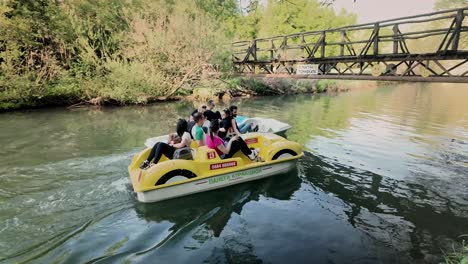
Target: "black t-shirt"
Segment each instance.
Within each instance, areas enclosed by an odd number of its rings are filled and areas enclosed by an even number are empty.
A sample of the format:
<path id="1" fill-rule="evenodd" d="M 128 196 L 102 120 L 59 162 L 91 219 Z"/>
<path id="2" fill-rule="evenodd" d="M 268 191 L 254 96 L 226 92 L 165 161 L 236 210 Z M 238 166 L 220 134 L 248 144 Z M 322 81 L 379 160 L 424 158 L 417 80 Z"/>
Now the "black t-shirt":
<path id="1" fill-rule="evenodd" d="M 220 128 L 223 128 L 227 131 L 225 132 L 219 131 L 218 134 L 219 137 L 224 138 L 227 136 L 227 132 L 228 132 L 231 127 L 232 129 L 232 118 L 230 117 L 228 117 L 220 121 Z"/>
<path id="2" fill-rule="evenodd" d="M 212 121 L 216 119 L 220 119 L 220 114 L 217 110 L 217 112 L 212 112 L 214 111 L 207 109 L 209 110 L 204 111 L 203 115 L 205 116 L 207 120 Z"/>
<path id="3" fill-rule="evenodd" d="M 193 140 L 193 135 L 191 133 L 192 129 L 196 123 L 194 122 L 196 121 L 189 121 L 187 126 L 190 136 L 191 134 L 191 136 Z"/>

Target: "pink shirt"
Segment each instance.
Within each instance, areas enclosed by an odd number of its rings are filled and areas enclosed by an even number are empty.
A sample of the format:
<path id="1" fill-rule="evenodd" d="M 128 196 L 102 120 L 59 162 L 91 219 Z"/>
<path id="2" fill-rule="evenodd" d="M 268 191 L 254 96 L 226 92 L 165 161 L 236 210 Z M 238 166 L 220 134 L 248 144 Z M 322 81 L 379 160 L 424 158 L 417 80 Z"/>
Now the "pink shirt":
<path id="1" fill-rule="evenodd" d="M 224 144 L 224 142 L 221 138 L 217 136 L 213 136 L 213 140 L 212 140 L 210 135 L 207 135 L 206 138 L 206 144 L 208 148 L 215 149 L 219 156 L 223 155 L 224 153 L 220 151 L 217 147 L 218 146 L 221 144 Z"/>

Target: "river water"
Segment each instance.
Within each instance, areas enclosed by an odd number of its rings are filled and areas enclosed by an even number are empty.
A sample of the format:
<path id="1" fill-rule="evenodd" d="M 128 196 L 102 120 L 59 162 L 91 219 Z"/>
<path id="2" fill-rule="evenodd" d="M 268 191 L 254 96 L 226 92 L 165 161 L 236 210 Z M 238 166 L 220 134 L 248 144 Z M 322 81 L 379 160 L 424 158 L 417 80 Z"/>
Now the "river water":
<path id="1" fill-rule="evenodd" d="M 293 125 L 287 137 L 304 145 L 306 151 L 295 171 L 270 178 L 154 204 L 142 204 L 137 202 L 128 177 L 127 168 L 133 154 L 141 151 L 145 138 L 172 132 L 177 116 L 186 116 L 194 106 L 186 102 L 160 103 L 148 107 L 55 109 L 0 114 L 0 262 L 67 263 L 366 263 L 436 263 L 442 260 L 443 251 L 449 252 L 454 244 L 463 240 L 459 236 L 468 233 L 468 84 L 386 84 L 376 88 L 361 89 L 335 95 L 306 95 L 250 98 L 235 101 L 241 114 L 275 118 Z"/>

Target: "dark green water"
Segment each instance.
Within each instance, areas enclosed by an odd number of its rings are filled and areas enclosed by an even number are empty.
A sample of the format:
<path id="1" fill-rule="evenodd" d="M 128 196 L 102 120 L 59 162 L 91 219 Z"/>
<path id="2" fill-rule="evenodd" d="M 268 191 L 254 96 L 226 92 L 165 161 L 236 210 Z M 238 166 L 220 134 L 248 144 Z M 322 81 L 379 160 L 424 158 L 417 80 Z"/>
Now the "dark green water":
<path id="1" fill-rule="evenodd" d="M 71 263 L 372 263 L 436 263 L 441 261 L 442 250 L 449 251 L 461 234 L 468 234 L 468 85 L 441 84 L 401 84 L 334 95 L 273 97 L 236 100 L 242 114 L 275 118 L 293 125 L 287 137 L 303 144 L 307 151 L 305 157 L 300 160 L 296 171 L 266 179 L 154 204 L 139 204 L 132 191 L 126 168 L 133 154 L 141 150 L 146 137 L 172 132 L 177 117 L 187 115 L 192 107 L 187 103 L 167 103 L 150 106 L 107 109 L 58 109 L 0 114 L 0 262 Z"/>

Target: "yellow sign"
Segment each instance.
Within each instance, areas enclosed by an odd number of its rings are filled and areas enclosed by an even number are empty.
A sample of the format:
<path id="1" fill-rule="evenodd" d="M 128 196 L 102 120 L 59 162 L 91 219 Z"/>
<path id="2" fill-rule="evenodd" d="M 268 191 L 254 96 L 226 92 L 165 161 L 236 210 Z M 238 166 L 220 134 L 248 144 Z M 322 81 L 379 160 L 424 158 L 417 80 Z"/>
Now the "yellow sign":
<path id="1" fill-rule="evenodd" d="M 429 70 L 425 67 L 424 66 L 421 70 L 421 73 L 420 73 L 422 77 L 427 78 L 429 75 Z"/>
<path id="2" fill-rule="evenodd" d="M 372 69 L 372 75 L 375 77 L 379 76 L 383 73 L 382 72 L 380 68 L 379 64 L 377 64 L 373 66 Z"/>

